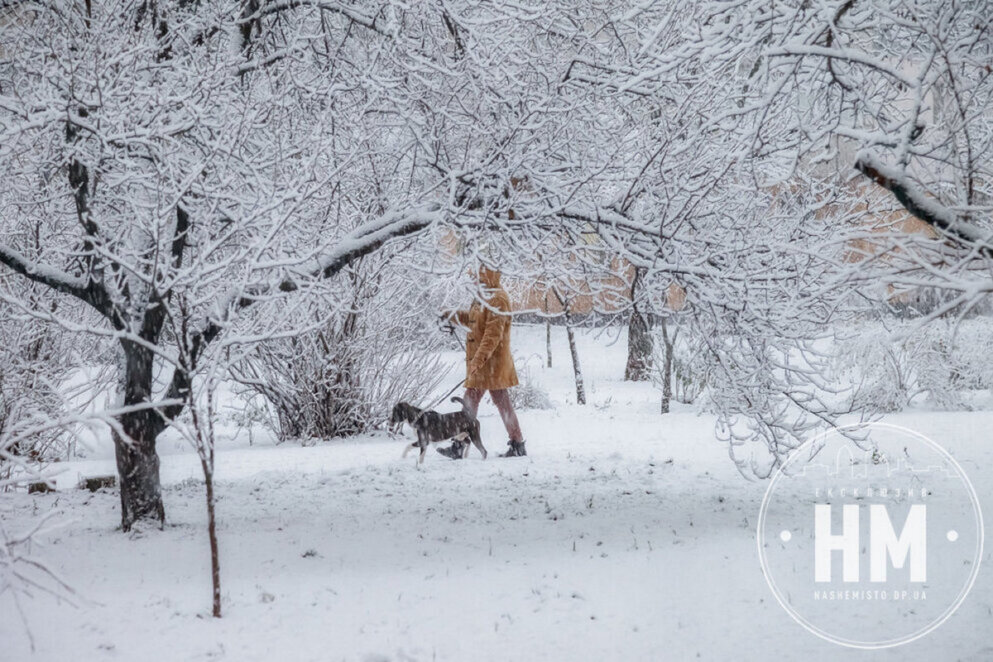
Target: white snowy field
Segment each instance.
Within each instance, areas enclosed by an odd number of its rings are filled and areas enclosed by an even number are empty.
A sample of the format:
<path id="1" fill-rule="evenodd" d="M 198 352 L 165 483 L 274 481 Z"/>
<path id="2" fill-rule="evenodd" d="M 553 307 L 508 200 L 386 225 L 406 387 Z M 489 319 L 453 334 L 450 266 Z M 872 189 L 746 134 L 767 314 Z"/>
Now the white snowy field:
<path id="1" fill-rule="evenodd" d="M 519 412 L 530 457 L 486 460 L 472 450 L 468 461 L 452 462 L 431 451 L 422 468 L 399 457 L 406 442 L 383 435 L 303 447 L 228 434 L 216 459 L 224 618 L 210 618 L 210 580 L 202 486 L 196 456 L 169 440 L 161 444 L 168 526 L 130 536 L 120 533 L 117 493 L 72 490 L 79 476 L 113 472 L 110 447 L 98 444 L 86 461 L 66 463 L 57 494 L 0 494 L 3 525 L 15 532 L 50 510 L 61 527 L 43 537 L 39 554 L 76 589 L 75 605 L 39 595 L 22 603 L 34 640 L 34 652 L 9 596 L 0 597 L 0 660 L 577 660 L 863 660 L 992 660 L 993 579 L 988 551 L 974 590 L 956 614 L 936 632 L 900 648 L 871 652 L 840 648 L 806 632 L 776 603 L 763 578 L 756 553 L 755 527 L 765 483 L 742 479 L 713 433 L 713 419 L 684 407 L 665 417 L 658 414 L 658 393 L 649 385 L 623 383 L 625 339 L 584 333 L 580 347 L 589 396 L 588 406 L 576 406 L 564 331 L 555 328 L 555 368 L 542 368 L 544 328 L 515 328 L 516 355 L 553 397 L 554 410 Z M 939 440 L 971 475 L 986 513 L 993 512 L 992 412 L 937 413 L 919 411 L 886 418 Z M 507 437 L 491 404 L 485 399 L 480 412 L 486 447 L 502 452 Z M 461 377 L 454 371 L 442 393 Z"/>

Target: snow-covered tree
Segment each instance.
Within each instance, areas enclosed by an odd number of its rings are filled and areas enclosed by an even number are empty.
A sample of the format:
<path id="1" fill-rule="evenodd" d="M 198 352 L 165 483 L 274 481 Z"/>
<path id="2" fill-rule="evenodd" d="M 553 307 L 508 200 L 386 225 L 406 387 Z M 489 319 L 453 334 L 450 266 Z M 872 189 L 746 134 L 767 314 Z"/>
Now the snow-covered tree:
<path id="1" fill-rule="evenodd" d="M 935 314 L 974 304 L 989 291 L 988 260 L 993 204 L 993 69 L 992 17 L 987 2 L 901 2 L 897 0 L 847 0 L 836 2 L 737 0 L 699 4 L 697 29 L 679 49 L 670 49 L 645 33 L 631 84 L 648 85 L 663 80 L 673 66 L 690 66 L 733 89 L 727 104 L 711 120 L 729 135 L 737 135 L 742 155 L 785 180 L 798 173 L 849 188 L 849 196 L 866 201 L 864 226 L 878 230 L 867 246 L 870 257 L 888 253 L 888 260 L 862 260 L 855 280 L 882 277 L 896 288 L 942 287 L 957 294 Z M 935 231 L 929 234 L 895 221 L 912 215 Z M 648 14 L 663 4 L 653 2 Z"/>
<path id="2" fill-rule="evenodd" d="M 0 262 L 13 272 L 87 304 L 103 321 L 91 330 L 120 346 L 119 405 L 113 428 L 121 485 L 123 529 L 144 517 L 164 518 L 154 439 L 183 409 L 191 378 L 177 362 L 163 392 L 153 392 L 155 365 L 176 353 L 165 326 L 170 300 L 195 283 L 200 326 L 192 332 L 191 352 L 202 351 L 238 313 L 264 299 L 303 289 L 315 281 L 334 277 L 351 262 L 380 248 L 392 238 L 419 231 L 442 217 L 435 182 L 411 182 L 403 195 L 385 198 L 361 186 L 367 169 L 388 165 L 375 161 L 384 136 L 367 125 L 371 107 L 385 102 L 381 92 L 365 84 L 376 76 L 363 68 L 375 61 L 377 42 L 357 46 L 350 35 L 364 21 L 359 15 L 313 9 L 279 45 L 254 17 L 248 32 L 240 3 L 77 3 L 56 7 L 8 2 L 0 29 L 6 57 L 0 68 L 0 158 L 8 182 L 2 194 L 3 228 Z M 325 69 L 339 51 L 353 49 L 349 66 Z M 389 149 L 389 167 L 402 167 L 410 150 Z"/>

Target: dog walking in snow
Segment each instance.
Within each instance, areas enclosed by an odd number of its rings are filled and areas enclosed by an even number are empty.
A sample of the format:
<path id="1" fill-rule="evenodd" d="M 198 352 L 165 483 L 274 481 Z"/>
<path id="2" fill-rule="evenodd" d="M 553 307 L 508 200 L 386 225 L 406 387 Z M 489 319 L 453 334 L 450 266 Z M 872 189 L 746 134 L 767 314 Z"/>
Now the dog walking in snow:
<path id="1" fill-rule="evenodd" d="M 462 411 L 450 413 L 440 413 L 430 410 L 423 410 L 404 402 L 397 403 L 393 409 L 390 420 L 392 424 L 399 425 L 406 422 L 415 430 L 418 439 L 405 448 L 402 457 L 406 457 L 408 452 L 415 447 L 420 449 L 418 464 L 423 463 L 427 447 L 431 443 L 451 440 L 457 443 L 461 443 L 460 450 L 463 459 L 468 456 L 470 440 L 486 460 L 487 452 L 482 443 L 479 423 L 474 413 L 467 408 L 462 398 L 452 397 L 452 401 L 462 404 Z"/>

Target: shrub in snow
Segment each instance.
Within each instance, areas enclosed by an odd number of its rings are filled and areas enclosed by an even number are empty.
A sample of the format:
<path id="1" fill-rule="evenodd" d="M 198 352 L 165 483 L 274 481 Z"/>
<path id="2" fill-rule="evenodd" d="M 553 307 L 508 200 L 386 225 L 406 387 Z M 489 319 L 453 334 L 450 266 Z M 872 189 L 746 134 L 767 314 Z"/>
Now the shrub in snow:
<path id="1" fill-rule="evenodd" d="M 855 387 L 849 401 L 852 410 L 864 409 L 882 413 L 898 411 L 907 406 L 914 395 L 915 390 L 912 381 L 910 358 L 905 347 L 900 343 L 892 341 L 892 332 L 882 327 L 866 327 L 839 346 L 836 366 L 840 374 L 847 375 Z"/>
<path id="2" fill-rule="evenodd" d="M 438 330 L 433 308 L 410 297 L 411 278 L 396 267 L 388 267 L 384 261 L 366 262 L 354 271 L 348 283 L 327 296 L 331 299 L 302 313 L 299 327 L 306 330 L 294 336 L 264 342 L 234 369 L 235 378 L 250 391 L 267 399 L 270 413 L 267 423 L 281 441 L 292 439 L 307 440 L 347 436 L 365 432 L 385 422 L 394 403 L 403 400 L 419 404 L 448 373 L 438 354 L 446 339 Z"/>
<path id="3" fill-rule="evenodd" d="M 0 420 L 0 480 L 10 477 L 14 457 L 36 461 L 53 460 L 66 455 L 71 437 L 66 426 L 49 424 L 59 418 L 66 412 L 66 403 L 60 389 L 70 374 L 73 364 L 69 341 L 59 330 L 30 319 L 4 302 L 0 301 Z"/>
<path id="4" fill-rule="evenodd" d="M 668 322 L 663 330 L 661 323 L 653 330 L 655 335 L 652 383 L 663 391 L 663 398 L 667 392 L 673 400 L 686 404 L 692 404 L 697 400 L 707 385 L 708 375 L 706 355 L 689 334 L 690 328 Z"/>
<path id="5" fill-rule="evenodd" d="M 851 406 L 881 412 L 899 411 L 919 397 L 933 408 L 944 410 L 969 409 L 971 392 L 993 388 L 993 319 L 978 317 L 959 322 L 954 320 L 937 320 L 923 326 L 910 322 L 888 327 L 866 325 L 839 347 L 838 366 L 857 385 L 851 400 Z"/>
<path id="6" fill-rule="evenodd" d="M 272 413 L 267 400 L 255 391 L 242 406 L 234 411 L 229 418 L 239 428 L 247 431 L 250 446 L 254 445 L 254 432 L 257 426 L 267 426 Z"/>
<path id="7" fill-rule="evenodd" d="M 926 393 L 928 403 L 935 408 L 947 410 L 971 409 L 968 392 L 993 388 L 993 354 L 993 320 L 986 318 L 974 318 L 958 324 L 953 321 L 941 320 L 930 324 L 908 339 L 919 388 Z"/>
<path id="8" fill-rule="evenodd" d="M 535 409 L 544 410 L 553 408 L 553 404 L 548 393 L 541 384 L 536 382 L 529 367 L 526 367 L 522 370 L 518 371 L 520 384 L 510 390 L 510 399 L 515 409 Z"/>

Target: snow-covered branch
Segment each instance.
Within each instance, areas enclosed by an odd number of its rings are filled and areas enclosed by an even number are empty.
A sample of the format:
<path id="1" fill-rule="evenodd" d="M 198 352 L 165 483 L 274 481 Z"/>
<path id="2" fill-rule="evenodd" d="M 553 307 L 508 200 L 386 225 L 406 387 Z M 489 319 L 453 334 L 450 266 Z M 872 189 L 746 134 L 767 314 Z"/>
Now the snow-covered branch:
<path id="1" fill-rule="evenodd" d="M 440 205 L 432 203 L 411 211 L 386 213 L 380 218 L 364 224 L 341 239 L 334 248 L 315 260 L 315 264 L 302 277 L 308 280 L 333 278 L 347 266 L 383 247 L 389 240 L 412 235 L 443 219 L 444 215 Z M 301 278 L 285 277 L 272 282 L 246 286 L 229 295 L 226 302 L 218 306 L 218 314 L 225 316 L 234 310 L 241 310 L 275 294 L 287 294 L 299 290 Z M 175 418 L 184 409 L 187 395 L 191 386 L 191 376 L 178 366 L 173 375 L 166 397 L 179 403 L 163 407 L 162 412 L 167 419 Z M 189 350 L 194 361 L 208 344 L 215 340 L 228 322 L 226 318 L 211 317 L 204 327 L 191 338 Z"/>
<path id="2" fill-rule="evenodd" d="M 948 236 L 970 245 L 981 245 L 984 251 L 989 252 L 988 241 L 993 235 L 990 231 L 985 231 L 969 221 L 967 217 L 943 205 L 939 201 L 920 190 L 909 178 L 905 170 L 886 165 L 870 154 L 862 153 L 855 163 L 855 168 L 878 185 L 890 192 L 910 213 Z"/>
<path id="3" fill-rule="evenodd" d="M 58 292 L 70 295 L 88 304 L 103 315 L 120 329 L 120 317 L 106 291 L 102 286 L 92 281 L 87 282 L 80 278 L 72 276 L 60 270 L 29 259 L 22 253 L 0 243 L 0 263 L 31 281 L 44 285 Z"/>

